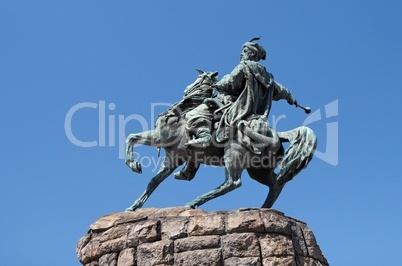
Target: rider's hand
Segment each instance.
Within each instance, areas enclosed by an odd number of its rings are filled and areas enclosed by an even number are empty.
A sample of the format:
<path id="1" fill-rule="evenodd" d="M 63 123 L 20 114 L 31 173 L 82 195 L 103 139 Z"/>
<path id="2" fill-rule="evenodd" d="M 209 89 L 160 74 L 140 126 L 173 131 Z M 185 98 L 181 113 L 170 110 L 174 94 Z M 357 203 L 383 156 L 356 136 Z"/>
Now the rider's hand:
<path id="1" fill-rule="evenodd" d="M 216 104 L 214 100 L 211 98 L 207 98 L 202 102 L 208 106 L 208 108 L 213 109 L 211 108 L 216 108 Z"/>
<path id="2" fill-rule="evenodd" d="M 290 105 L 297 105 L 297 101 L 293 96 L 289 96 L 291 97 L 287 100 Z"/>

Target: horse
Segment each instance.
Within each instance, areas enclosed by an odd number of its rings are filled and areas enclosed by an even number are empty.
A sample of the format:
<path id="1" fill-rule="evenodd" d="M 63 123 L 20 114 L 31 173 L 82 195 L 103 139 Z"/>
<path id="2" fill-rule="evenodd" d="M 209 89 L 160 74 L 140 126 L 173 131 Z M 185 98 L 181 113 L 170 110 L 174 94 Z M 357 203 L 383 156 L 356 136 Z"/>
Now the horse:
<path id="1" fill-rule="evenodd" d="M 213 92 L 213 85 L 216 81 L 217 72 L 205 72 L 199 69 L 199 74 L 196 80 L 186 88 L 182 101 L 174 105 L 156 120 L 155 129 L 138 133 L 128 134 L 126 141 L 126 156 L 125 163 L 134 173 L 142 173 L 141 164 L 133 158 L 133 150 L 136 143 L 164 149 L 166 154 L 157 173 L 148 184 L 145 190 L 140 196 L 126 211 L 134 211 L 142 207 L 154 190 L 181 165 L 187 163 L 184 169 L 190 167 L 194 176 L 200 164 L 225 167 L 225 180 L 221 185 L 187 203 L 186 207 L 195 208 L 200 206 L 208 201 L 241 187 L 241 173 L 246 169 L 250 177 L 260 183 L 269 187 L 269 192 L 261 208 L 271 208 L 280 194 L 285 184 L 305 168 L 311 160 L 315 150 L 317 141 L 315 134 L 310 128 L 303 126 L 284 132 L 278 132 L 270 127 L 269 134 L 260 134 L 243 125 L 239 125 L 239 130 L 261 145 L 262 151 L 258 153 L 253 152 L 236 137 L 230 139 L 223 143 L 212 142 L 207 148 L 190 148 L 185 145 L 191 138 L 186 127 L 187 120 L 192 119 L 187 116 L 195 108 L 201 104 L 210 106 L 211 101 L 202 102 L 202 98 L 211 99 Z M 286 141 L 290 143 L 286 152 L 283 145 Z M 175 178 L 180 179 L 180 173 L 176 173 Z M 279 166 L 279 172 L 275 171 Z M 191 180 L 193 176 L 187 179 Z"/>

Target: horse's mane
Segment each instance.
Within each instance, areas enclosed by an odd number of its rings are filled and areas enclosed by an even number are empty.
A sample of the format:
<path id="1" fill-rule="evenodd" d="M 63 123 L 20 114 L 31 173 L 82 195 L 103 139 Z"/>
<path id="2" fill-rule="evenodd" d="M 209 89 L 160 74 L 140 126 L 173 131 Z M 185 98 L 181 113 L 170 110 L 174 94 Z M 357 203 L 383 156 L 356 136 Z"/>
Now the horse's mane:
<path id="1" fill-rule="evenodd" d="M 166 115 L 170 116 L 172 115 L 179 116 L 179 117 L 183 116 L 190 111 L 194 109 L 198 106 L 203 103 L 206 98 L 211 98 L 213 94 L 213 90 L 210 84 L 202 84 L 199 86 L 195 86 L 186 92 L 183 96 L 182 100 L 172 105 L 167 111 L 159 116 Z"/>
<path id="2" fill-rule="evenodd" d="M 205 98 L 211 98 L 213 94 L 213 90 L 210 83 L 207 84 L 203 82 L 199 84 L 194 83 L 192 87 L 189 88 L 184 92 L 182 100 L 173 104 L 170 108 L 163 113 L 159 115 L 157 124 L 160 126 L 172 123 L 173 122 L 177 122 L 183 118 L 185 114 L 191 111 L 204 102 Z M 216 78 L 212 78 L 212 82 L 216 82 Z M 211 73 L 206 73 L 204 74 L 208 75 Z"/>

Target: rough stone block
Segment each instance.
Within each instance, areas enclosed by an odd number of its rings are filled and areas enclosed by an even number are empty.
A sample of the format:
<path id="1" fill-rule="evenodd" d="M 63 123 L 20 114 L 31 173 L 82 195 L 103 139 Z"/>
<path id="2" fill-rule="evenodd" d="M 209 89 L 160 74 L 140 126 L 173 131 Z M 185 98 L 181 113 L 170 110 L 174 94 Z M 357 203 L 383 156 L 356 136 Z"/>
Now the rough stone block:
<path id="1" fill-rule="evenodd" d="M 201 209 L 194 209 L 188 208 L 188 209 L 180 213 L 178 216 L 192 217 L 197 216 L 207 215 L 209 213 Z"/>
<path id="2" fill-rule="evenodd" d="M 220 249 L 206 249 L 204 250 L 197 250 L 189 251 L 178 253 L 175 254 L 174 259 L 174 265 L 187 266 L 198 266 L 202 265 L 207 266 L 222 266 L 221 251 Z"/>
<path id="3" fill-rule="evenodd" d="M 300 266 L 306 266 L 308 265 L 302 264 L 296 264 L 296 262 L 294 256 L 284 256 L 282 257 L 271 257 L 263 258 L 263 266 Z"/>
<path id="4" fill-rule="evenodd" d="M 112 253 L 110 254 L 106 254 L 101 257 L 98 262 L 98 265 L 101 266 L 117 266 L 117 255 L 116 253 Z"/>
<path id="5" fill-rule="evenodd" d="M 279 212 L 269 209 L 262 209 L 261 212 L 261 217 L 263 221 L 265 227 L 265 231 L 269 233 L 279 233 L 289 235 L 291 235 L 291 225 L 289 221 L 289 218 L 284 216 L 284 215 Z"/>
<path id="6" fill-rule="evenodd" d="M 189 219 L 188 217 L 173 217 L 170 219 L 164 220 L 161 224 L 161 229 L 162 239 L 175 239 L 180 238 L 187 237 L 187 227 Z"/>
<path id="7" fill-rule="evenodd" d="M 225 233 L 225 228 L 224 217 L 221 215 L 206 215 L 204 216 L 199 216 L 191 217 L 191 218 L 188 225 L 188 234 L 193 236 L 208 235 L 221 235 Z"/>
<path id="8" fill-rule="evenodd" d="M 137 251 L 137 265 L 172 265 L 174 260 L 173 251 L 173 242 L 169 240 L 164 240 L 151 243 L 145 243 L 138 246 Z"/>
<path id="9" fill-rule="evenodd" d="M 99 247 L 96 250 L 96 256 L 101 255 L 106 253 L 117 252 L 118 252 L 126 247 L 126 241 L 125 236 L 124 238 L 116 239 L 114 239 L 100 243 Z"/>
<path id="10" fill-rule="evenodd" d="M 174 245 L 175 252 L 179 253 L 180 252 L 205 249 L 218 248 L 220 247 L 220 237 L 218 236 L 196 236 L 192 237 L 189 237 L 175 240 Z"/>
<path id="11" fill-rule="evenodd" d="M 264 232 L 264 225 L 261 218 L 259 211 L 255 210 L 248 211 L 239 211 L 231 213 L 227 216 L 227 221 L 226 223 L 227 227 L 226 229 L 228 233 L 232 233 L 237 232 L 237 233 L 244 232 Z"/>
<path id="12" fill-rule="evenodd" d="M 294 221 L 292 222 L 291 223 L 291 230 L 292 240 L 294 248 L 296 255 L 307 257 L 309 256 L 308 254 L 308 250 L 306 246 L 306 245 L 302 228 L 302 225 L 295 221 Z"/>
<path id="13" fill-rule="evenodd" d="M 258 239 L 254 233 L 236 233 L 222 236 L 221 238 L 223 257 L 225 259 L 232 257 L 259 257 L 260 251 L 258 243 Z"/>
<path id="14" fill-rule="evenodd" d="M 226 259 L 224 262 L 224 266 L 238 266 L 242 265 L 253 266 L 261 266 L 261 262 L 259 257 L 248 257 L 244 258 L 233 257 Z"/>
<path id="15" fill-rule="evenodd" d="M 91 240 L 91 234 L 88 233 L 88 234 L 81 238 L 78 243 L 76 249 L 76 253 L 81 263 L 85 265 L 87 263 L 91 261 L 91 251 L 90 247 L 92 243 L 90 242 Z"/>
<path id="16" fill-rule="evenodd" d="M 118 257 L 117 264 L 117 266 L 135 266 L 135 249 L 133 248 L 129 248 L 127 249 L 123 249 L 125 250 L 121 251 Z"/>
<path id="17" fill-rule="evenodd" d="M 328 263 L 324 256 L 319 246 L 318 245 L 315 237 L 311 230 L 306 225 L 302 227 L 301 227 L 307 248 L 309 256 L 310 257 L 318 260 L 324 263 L 324 264 L 328 264 Z"/>
<path id="18" fill-rule="evenodd" d="M 101 255 L 97 251 L 100 244 L 99 245 L 99 241 L 96 241 L 95 239 L 93 240 L 92 240 L 86 245 L 77 253 L 80 261 L 81 263 L 86 264 L 97 258 Z"/>
<path id="19" fill-rule="evenodd" d="M 98 261 L 92 261 L 92 262 L 85 264 L 85 266 L 98 266 Z"/>
<path id="20" fill-rule="evenodd" d="M 328 266 L 328 264 L 327 263 L 323 263 L 320 261 L 316 260 L 312 258 L 306 257 L 299 257 L 298 260 L 298 264 L 296 265 L 311 266 Z"/>
<path id="21" fill-rule="evenodd" d="M 99 220 L 92 224 L 91 223 L 90 229 L 93 231 L 101 231 L 106 230 L 112 227 L 120 224 L 129 223 L 133 223 L 138 221 L 147 219 L 147 216 L 145 211 L 141 212 L 125 212 L 115 213 L 103 216 Z"/>
<path id="22" fill-rule="evenodd" d="M 86 263 L 98 258 L 105 254 L 116 252 L 118 252 L 126 247 L 127 233 L 129 229 L 129 225 L 118 225 L 107 230 L 103 232 L 93 233 L 89 234 L 90 238 L 90 242 L 88 239 L 84 239 L 81 241 L 88 241 L 86 245 L 81 248 L 79 256 L 82 263 Z"/>
<path id="23" fill-rule="evenodd" d="M 261 254 L 263 258 L 266 258 L 272 256 L 294 256 L 294 251 L 292 241 L 290 237 L 284 235 L 274 234 L 267 234 L 259 239 L 261 250 Z"/>
<path id="24" fill-rule="evenodd" d="M 118 225 L 111 228 L 103 232 L 99 233 L 95 233 L 94 236 L 98 238 L 100 242 L 105 242 L 114 239 L 118 239 L 122 238 L 126 239 L 127 234 L 129 229 L 130 229 L 130 225 L 124 224 L 120 225 Z"/>
<path id="25" fill-rule="evenodd" d="M 167 208 L 159 209 L 155 212 L 150 215 L 149 214 L 149 218 L 153 218 L 170 217 L 175 217 L 184 212 L 190 209 L 192 209 L 188 207 L 169 207 Z"/>
<path id="26" fill-rule="evenodd" d="M 161 239 L 160 222 L 160 220 L 148 220 L 141 222 L 137 223 L 132 226 L 130 231 L 128 234 L 127 246 L 130 247 L 135 247 L 142 243 L 157 241 Z"/>

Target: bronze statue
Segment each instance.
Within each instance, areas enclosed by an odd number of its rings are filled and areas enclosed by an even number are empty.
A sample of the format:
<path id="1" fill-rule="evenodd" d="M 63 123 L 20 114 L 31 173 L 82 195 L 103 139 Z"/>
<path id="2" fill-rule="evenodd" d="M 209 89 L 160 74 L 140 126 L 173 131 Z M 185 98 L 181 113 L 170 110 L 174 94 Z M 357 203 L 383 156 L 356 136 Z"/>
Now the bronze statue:
<path id="1" fill-rule="evenodd" d="M 252 42 L 247 42 L 243 45 L 240 57 L 240 62 L 230 74 L 224 76 L 219 82 L 214 85 L 214 88 L 220 92 L 218 98 L 226 107 L 221 118 L 217 134 L 217 141 L 222 142 L 229 139 L 230 132 L 230 128 L 236 128 L 239 122 L 248 118 L 253 115 L 263 115 L 268 116 L 271 106 L 272 100 L 286 99 L 289 104 L 297 104 L 290 91 L 274 80 L 273 75 L 267 72 L 264 66 L 257 62 L 266 59 L 266 51 L 258 43 Z M 196 132 L 202 136 L 188 142 L 189 146 L 197 144 L 201 146 L 205 145 L 211 139 L 210 132 L 201 132 Z"/>
<path id="2" fill-rule="evenodd" d="M 241 186 L 241 172 L 247 170 L 250 177 L 270 188 L 268 195 L 262 207 L 269 208 L 273 205 L 286 183 L 306 167 L 312 158 L 316 145 L 316 136 L 312 130 L 304 126 L 285 132 L 278 132 L 267 125 L 267 119 L 273 100 L 286 99 L 288 103 L 302 108 L 308 113 L 310 109 L 299 105 L 288 89 L 275 81 L 273 77 L 258 61 L 266 58 L 266 52 L 254 39 L 243 45 L 239 65 L 228 75 L 217 81 L 217 72 L 204 72 L 200 70 L 197 80 L 186 88 L 183 99 L 157 118 L 155 130 L 128 135 L 126 142 L 126 163 L 134 172 L 142 173 L 141 165 L 132 158 L 132 150 L 135 144 L 143 144 L 165 149 L 166 156 L 158 173 L 153 177 L 143 194 L 126 210 L 133 211 L 142 206 L 156 187 L 180 166 L 185 164 L 184 168 L 175 174 L 175 179 L 192 180 L 201 164 L 225 167 L 225 180 L 222 185 L 199 197 L 185 205 L 194 208 Z M 285 153 L 282 142 L 291 142 Z M 275 174 L 275 169 L 280 165 L 279 171 Z M 217 90 L 219 95 L 213 95 Z"/>

